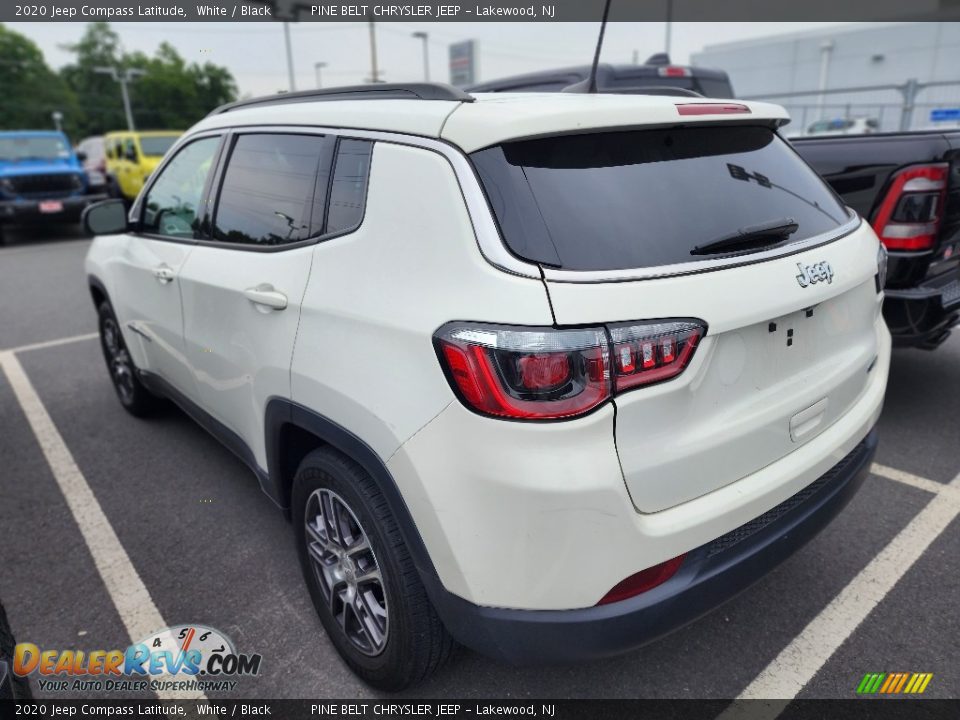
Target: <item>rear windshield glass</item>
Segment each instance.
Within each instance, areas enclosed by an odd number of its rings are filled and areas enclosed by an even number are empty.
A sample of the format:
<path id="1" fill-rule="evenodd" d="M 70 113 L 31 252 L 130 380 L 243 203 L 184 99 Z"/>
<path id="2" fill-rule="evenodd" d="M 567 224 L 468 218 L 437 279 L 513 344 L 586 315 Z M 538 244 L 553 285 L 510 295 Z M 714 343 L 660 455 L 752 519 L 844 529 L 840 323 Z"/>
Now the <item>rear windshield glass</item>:
<path id="1" fill-rule="evenodd" d="M 702 260 L 719 255 L 691 254 L 691 250 L 751 227 L 768 226 L 788 219 L 799 227 L 789 237 L 791 243 L 833 230 L 848 220 L 845 209 L 821 179 L 771 129 L 751 126 L 717 126 L 574 135 L 508 143 L 474 153 L 472 157 L 508 247 L 519 257 L 556 267 L 574 270 L 606 270 L 651 267 Z"/>

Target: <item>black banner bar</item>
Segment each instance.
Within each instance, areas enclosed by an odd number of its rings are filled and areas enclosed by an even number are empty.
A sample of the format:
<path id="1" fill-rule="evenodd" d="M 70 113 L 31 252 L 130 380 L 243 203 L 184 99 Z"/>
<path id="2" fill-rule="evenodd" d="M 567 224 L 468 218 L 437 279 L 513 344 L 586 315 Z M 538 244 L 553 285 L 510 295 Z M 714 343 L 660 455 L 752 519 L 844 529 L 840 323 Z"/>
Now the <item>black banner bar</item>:
<path id="1" fill-rule="evenodd" d="M 238 720 L 259 720 L 263 718 L 281 718 L 285 720 L 333 720 L 409 718 L 431 720 L 490 720 L 507 717 L 552 720 L 751 720 L 825 720 L 835 718 L 839 720 L 953 720 L 960 715 L 960 700 L 909 699 L 876 697 L 847 700 L 747 701 L 711 700 L 537 700 L 514 701 L 458 699 L 438 702 L 434 700 L 222 700 L 192 701 L 74 700 L 0 701 L 0 716 L 7 718 L 209 718 L 234 718 Z"/>
<path id="2" fill-rule="evenodd" d="M 111 22 L 236 21 L 288 20 L 304 22 L 349 22 L 366 21 L 389 22 L 569 22 L 600 21 L 605 0 L 490 0 L 478 3 L 453 0 L 434 2 L 419 0 L 409 3 L 333 2 L 318 0 L 142 0 L 38 0 L 34 2 L 4 0 L 0 5 L 0 22 L 33 21 Z M 671 0 L 671 20 L 682 21 L 935 21 L 960 19 L 960 2 L 953 0 L 725 0 Z M 613 0 L 609 21 L 664 21 L 667 17 L 667 1 Z"/>

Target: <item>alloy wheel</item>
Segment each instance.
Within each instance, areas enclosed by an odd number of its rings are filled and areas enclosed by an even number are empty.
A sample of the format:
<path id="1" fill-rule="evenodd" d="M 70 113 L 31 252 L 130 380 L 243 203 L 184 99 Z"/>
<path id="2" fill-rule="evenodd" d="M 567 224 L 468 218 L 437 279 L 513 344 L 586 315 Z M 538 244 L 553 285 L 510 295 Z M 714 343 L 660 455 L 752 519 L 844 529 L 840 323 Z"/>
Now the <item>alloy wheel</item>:
<path id="1" fill-rule="evenodd" d="M 321 488 L 313 492 L 306 503 L 305 522 L 307 551 L 322 593 L 332 615 L 353 646 L 365 655 L 376 656 L 384 650 L 388 635 L 388 611 L 383 576 L 368 537 L 353 512 L 343 498 L 329 489 Z"/>
<path id="2" fill-rule="evenodd" d="M 129 353 L 124 344 L 122 336 L 116 322 L 111 316 L 103 320 L 102 332 L 103 344 L 107 357 L 107 364 L 114 384 L 124 403 L 129 404 L 133 400 L 135 391 L 133 369 Z"/>

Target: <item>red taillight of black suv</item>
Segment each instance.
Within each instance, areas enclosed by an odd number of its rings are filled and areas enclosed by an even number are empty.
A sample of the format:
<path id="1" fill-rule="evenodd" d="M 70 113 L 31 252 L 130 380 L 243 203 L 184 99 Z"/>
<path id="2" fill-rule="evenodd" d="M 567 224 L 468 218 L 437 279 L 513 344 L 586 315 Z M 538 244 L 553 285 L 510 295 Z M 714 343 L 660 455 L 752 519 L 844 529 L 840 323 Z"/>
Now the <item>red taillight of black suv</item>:
<path id="1" fill-rule="evenodd" d="M 451 323 L 435 333 L 435 343 L 440 361 L 454 390 L 466 406 L 484 415 L 510 419 L 543 420 L 571 418 L 590 412 L 620 392 L 665 381 L 677 376 L 687 367 L 707 327 L 701 322 L 694 320 L 663 321 L 619 324 L 608 327 L 564 329 L 519 327 L 473 323 Z"/>
<path id="2" fill-rule="evenodd" d="M 893 176 L 890 186 L 871 224 L 883 243 L 889 250 L 905 251 L 926 250 L 934 246 L 939 229 L 945 203 L 949 165 L 944 163 L 909 166 L 898 171 Z"/>

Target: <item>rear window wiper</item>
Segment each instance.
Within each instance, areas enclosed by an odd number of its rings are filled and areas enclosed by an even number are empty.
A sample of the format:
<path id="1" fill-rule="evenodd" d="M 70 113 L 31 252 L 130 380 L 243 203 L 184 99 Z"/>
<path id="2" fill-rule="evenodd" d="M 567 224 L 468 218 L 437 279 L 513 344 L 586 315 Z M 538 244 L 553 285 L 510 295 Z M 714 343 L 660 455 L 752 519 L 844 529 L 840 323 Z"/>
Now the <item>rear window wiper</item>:
<path id="1" fill-rule="evenodd" d="M 701 245 L 696 246 L 690 251 L 690 255 L 697 255 L 718 254 L 739 249 L 758 249 L 781 242 L 798 230 L 799 226 L 793 218 L 780 219 L 738 229 L 735 233 L 729 234 Z"/>

